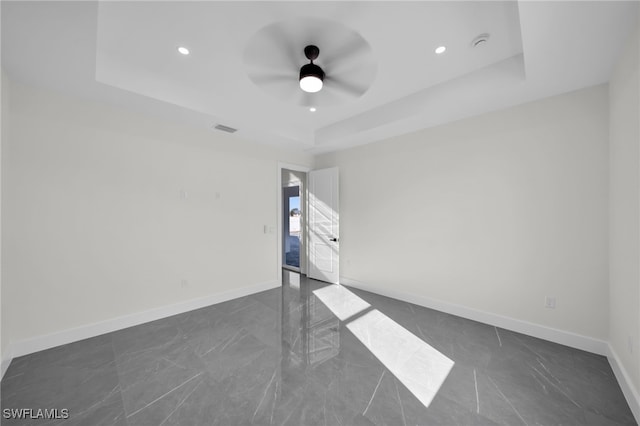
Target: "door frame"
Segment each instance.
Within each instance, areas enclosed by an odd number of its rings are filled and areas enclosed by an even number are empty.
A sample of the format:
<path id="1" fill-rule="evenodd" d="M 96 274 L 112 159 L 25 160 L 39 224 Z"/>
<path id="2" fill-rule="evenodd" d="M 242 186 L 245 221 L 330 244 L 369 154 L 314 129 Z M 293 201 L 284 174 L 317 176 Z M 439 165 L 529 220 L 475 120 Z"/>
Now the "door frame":
<path id="1" fill-rule="evenodd" d="M 277 279 L 279 284 L 282 285 L 283 245 L 283 203 L 282 180 L 282 170 L 284 169 L 307 173 L 311 171 L 311 167 L 288 163 L 278 162 L 277 167 L 277 251 Z M 305 228 L 303 231 L 306 236 L 307 231 L 306 227 L 307 219 L 307 204 L 303 208 L 303 213 Z M 306 243 L 304 247 L 305 252 L 307 250 Z M 305 184 L 304 190 L 306 193 L 307 189 Z M 302 264 L 301 265 L 301 271 L 303 271 Z M 306 273 L 306 268 L 304 268 L 304 272 Z M 305 200 L 309 199 L 305 196 Z"/>

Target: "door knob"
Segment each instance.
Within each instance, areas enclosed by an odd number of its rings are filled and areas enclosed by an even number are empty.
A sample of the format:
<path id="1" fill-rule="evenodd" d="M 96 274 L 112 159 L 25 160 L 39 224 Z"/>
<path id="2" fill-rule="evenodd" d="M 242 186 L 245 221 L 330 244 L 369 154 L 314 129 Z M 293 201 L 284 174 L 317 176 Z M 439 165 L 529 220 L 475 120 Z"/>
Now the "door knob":
<path id="1" fill-rule="evenodd" d="M 338 240 L 337 238 L 333 237 L 328 240 L 332 242 L 337 242 Z"/>

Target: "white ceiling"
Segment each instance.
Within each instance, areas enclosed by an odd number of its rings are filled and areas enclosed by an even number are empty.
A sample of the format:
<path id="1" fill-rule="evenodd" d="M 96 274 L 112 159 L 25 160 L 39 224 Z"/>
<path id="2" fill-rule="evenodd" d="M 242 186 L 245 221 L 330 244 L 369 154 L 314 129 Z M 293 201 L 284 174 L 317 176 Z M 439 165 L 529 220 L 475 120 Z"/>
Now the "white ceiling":
<path id="1" fill-rule="evenodd" d="M 238 128 L 237 137 L 316 153 L 360 145 L 439 124 L 608 81 L 613 66 L 635 22 L 637 2 L 562 1 L 286 2 L 176 2 L 158 1 L 130 2 L 2 2 L 2 66 L 12 79 L 207 128 L 220 124 Z M 320 46 L 319 64 L 327 73 L 326 89 L 303 99 L 296 77 L 300 66 L 307 62 L 302 51 L 307 43 Z M 488 43 L 474 49 L 471 41 L 482 32 L 491 34 Z M 185 46 L 191 50 L 189 57 L 178 54 L 176 47 Z M 448 50 L 439 57 L 433 49 L 444 44 Z M 309 112 L 309 105 L 317 106 L 317 112 Z M 347 92 L 343 87 L 358 87 Z"/>

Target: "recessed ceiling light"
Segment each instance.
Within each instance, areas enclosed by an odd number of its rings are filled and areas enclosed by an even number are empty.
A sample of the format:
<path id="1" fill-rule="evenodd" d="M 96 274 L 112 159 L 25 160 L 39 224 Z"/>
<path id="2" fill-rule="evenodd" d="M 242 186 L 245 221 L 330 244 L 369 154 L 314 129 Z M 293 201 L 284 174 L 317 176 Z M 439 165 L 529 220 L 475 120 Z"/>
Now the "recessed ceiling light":
<path id="1" fill-rule="evenodd" d="M 188 48 L 181 46 L 177 48 L 178 52 L 182 54 L 183 55 L 189 55 L 190 52 Z"/>
<path id="2" fill-rule="evenodd" d="M 446 51 L 446 47 L 444 46 L 440 46 L 435 49 L 435 53 L 439 55 L 444 53 Z"/>
<path id="3" fill-rule="evenodd" d="M 309 110 L 311 112 L 316 112 L 316 108 L 314 107 L 310 107 Z"/>

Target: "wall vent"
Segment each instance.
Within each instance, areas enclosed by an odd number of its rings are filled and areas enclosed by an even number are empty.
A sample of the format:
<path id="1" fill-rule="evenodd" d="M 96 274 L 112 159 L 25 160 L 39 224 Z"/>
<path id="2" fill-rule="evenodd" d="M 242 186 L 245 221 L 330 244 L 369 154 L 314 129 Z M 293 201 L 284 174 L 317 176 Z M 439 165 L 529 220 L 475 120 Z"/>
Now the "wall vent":
<path id="1" fill-rule="evenodd" d="M 233 133 L 237 131 L 237 129 L 227 126 L 220 124 L 219 124 L 214 127 L 215 129 L 229 133 Z"/>

